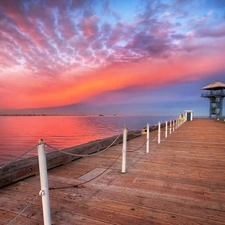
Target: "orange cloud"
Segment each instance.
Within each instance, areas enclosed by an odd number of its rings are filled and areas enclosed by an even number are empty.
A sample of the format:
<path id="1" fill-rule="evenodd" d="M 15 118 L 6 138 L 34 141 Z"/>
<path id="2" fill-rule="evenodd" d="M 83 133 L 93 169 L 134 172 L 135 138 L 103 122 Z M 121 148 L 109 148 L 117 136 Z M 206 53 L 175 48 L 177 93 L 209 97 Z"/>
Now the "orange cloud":
<path id="1" fill-rule="evenodd" d="M 3 108 L 40 108 L 66 105 L 81 102 L 95 95 L 100 94 L 112 90 L 122 89 L 131 86 L 147 87 L 152 88 L 159 87 L 169 82 L 177 80 L 182 81 L 193 80 L 197 80 L 207 76 L 208 74 L 225 69 L 224 61 L 222 54 L 218 54 L 210 57 L 206 56 L 195 55 L 185 55 L 179 58 L 171 60 L 150 60 L 136 63 L 116 64 L 84 74 L 83 76 L 75 77 L 70 74 L 62 74 L 60 78 L 50 79 L 45 77 L 35 78 L 28 76 L 17 76 L 21 78 L 14 84 L 13 78 L 11 75 L 11 87 L 7 92 L 0 92 L 1 99 L 4 99 L 0 107 Z M 7 98 L 6 93 L 9 97 Z"/>

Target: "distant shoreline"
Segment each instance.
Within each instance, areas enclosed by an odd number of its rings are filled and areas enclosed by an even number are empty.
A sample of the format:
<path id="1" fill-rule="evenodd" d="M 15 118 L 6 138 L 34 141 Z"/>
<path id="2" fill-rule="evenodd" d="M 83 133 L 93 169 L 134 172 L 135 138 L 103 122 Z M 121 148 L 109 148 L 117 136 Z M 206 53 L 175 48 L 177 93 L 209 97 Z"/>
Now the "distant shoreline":
<path id="1" fill-rule="evenodd" d="M 49 116 L 46 114 L 0 114 L 0 116 Z M 52 114 L 51 116 L 53 116 Z"/>
<path id="2" fill-rule="evenodd" d="M 21 113 L 17 114 L 7 114 L 3 113 L 5 114 L 0 114 L 0 116 L 30 116 L 28 117 L 33 116 L 97 116 L 95 117 L 100 116 L 104 116 L 104 115 L 101 114 L 97 115 L 98 114 L 94 115 L 76 115 L 60 114 L 19 114 Z M 111 114 L 105 116 L 115 116 L 116 116 L 115 114 L 109 115 Z"/>

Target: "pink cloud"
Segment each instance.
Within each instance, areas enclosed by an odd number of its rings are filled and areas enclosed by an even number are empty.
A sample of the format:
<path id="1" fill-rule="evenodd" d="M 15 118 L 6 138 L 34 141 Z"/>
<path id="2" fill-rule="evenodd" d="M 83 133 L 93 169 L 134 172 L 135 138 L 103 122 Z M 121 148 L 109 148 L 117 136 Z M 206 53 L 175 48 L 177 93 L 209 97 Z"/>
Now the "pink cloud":
<path id="1" fill-rule="evenodd" d="M 11 4 L 7 1 L 3 0 L 0 6 L 2 11 L 0 23 L 1 34 L 0 53 L 0 70 L 2 75 L 0 82 L 6 82 L 0 90 L 0 98 L 4 99 L 0 107 L 43 107 L 63 105 L 81 102 L 93 96 L 124 89 L 131 87 L 146 88 L 153 88 L 174 80 L 199 79 L 210 73 L 224 69 L 223 54 L 225 49 L 224 32 L 225 26 L 223 20 L 213 20 L 213 14 L 206 14 L 199 16 L 186 19 L 188 8 L 182 6 L 181 1 L 177 1 L 177 5 L 163 4 L 159 2 L 152 4 L 143 1 L 134 13 L 132 22 L 125 19 L 119 8 L 117 12 L 109 3 L 100 4 L 95 8 L 92 1 L 58 1 L 54 0 L 44 1 L 14 1 L 16 4 Z M 100 15 L 103 10 L 104 16 Z"/>
<path id="2" fill-rule="evenodd" d="M 159 87 L 161 85 L 165 85 L 165 83 L 177 80 L 190 80 L 199 79 L 206 76 L 211 73 L 225 68 L 224 62 L 221 53 L 210 58 L 206 56 L 196 55 L 184 55 L 181 57 L 170 61 L 164 60 L 155 60 L 143 61 L 138 63 L 133 63 L 117 64 L 113 65 L 87 73 L 83 76 L 75 78 L 68 76 L 59 80 L 26 78 L 26 82 L 22 81 L 18 84 L 14 84 L 14 88 L 11 93 L 15 97 L 8 102 L 8 107 L 11 108 L 15 107 L 20 108 L 47 107 L 71 104 L 81 102 L 90 97 L 96 95 L 106 92 L 125 88 L 131 86 L 135 86 L 153 88 Z M 6 102 L 0 106 L 2 108 L 7 106 Z M 6 96 L 1 91 L 1 96 Z"/>
<path id="3" fill-rule="evenodd" d="M 93 15 L 88 18 L 83 18 L 83 19 L 80 24 L 80 27 L 84 35 L 84 37 L 88 38 L 94 36 L 96 36 L 98 33 L 98 25 L 99 17 L 95 15 Z"/>
<path id="4" fill-rule="evenodd" d="M 214 28 L 204 27 L 200 28 L 197 30 L 197 34 L 202 37 L 214 37 L 216 38 L 225 37 L 225 23 L 224 23 L 213 27 Z"/>

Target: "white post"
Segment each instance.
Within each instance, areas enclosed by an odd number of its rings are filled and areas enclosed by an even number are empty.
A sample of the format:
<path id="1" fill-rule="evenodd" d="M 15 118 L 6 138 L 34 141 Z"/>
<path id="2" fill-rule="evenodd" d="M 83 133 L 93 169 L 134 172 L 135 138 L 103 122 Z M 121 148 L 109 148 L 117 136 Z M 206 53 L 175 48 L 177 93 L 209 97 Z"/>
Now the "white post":
<path id="1" fill-rule="evenodd" d="M 124 126 L 123 137 L 123 142 L 122 157 L 122 169 L 121 173 L 126 173 L 126 153 L 127 139 L 127 131 L 126 126 Z"/>
<path id="2" fill-rule="evenodd" d="M 160 144 L 160 122 L 158 122 L 158 144 Z"/>
<path id="3" fill-rule="evenodd" d="M 149 123 L 147 123 L 147 136 L 146 149 L 146 153 L 149 153 L 149 142 L 150 144 L 149 139 L 150 135 L 148 134 L 150 133 L 149 130 Z"/>
<path id="4" fill-rule="evenodd" d="M 170 119 L 170 133 L 171 135 L 172 127 L 172 121 Z"/>
<path id="5" fill-rule="evenodd" d="M 172 120 L 173 124 L 173 133 L 174 131 L 174 127 L 175 123 L 174 120 Z"/>
<path id="6" fill-rule="evenodd" d="M 167 138 L 167 133 L 168 125 L 166 120 L 165 125 L 165 138 Z"/>
<path id="7" fill-rule="evenodd" d="M 47 167 L 46 158 L 45 147 L 42 139 L 40 139 L 38 145 L 38 155 L 39 167 L 40 177 L 41 189 L 40 194 L 42 197 L 42 204 L 44 221 L 44 225 L 51 225 L 51 217 L 50 208 L 49 191 L 48 184 Z"/>

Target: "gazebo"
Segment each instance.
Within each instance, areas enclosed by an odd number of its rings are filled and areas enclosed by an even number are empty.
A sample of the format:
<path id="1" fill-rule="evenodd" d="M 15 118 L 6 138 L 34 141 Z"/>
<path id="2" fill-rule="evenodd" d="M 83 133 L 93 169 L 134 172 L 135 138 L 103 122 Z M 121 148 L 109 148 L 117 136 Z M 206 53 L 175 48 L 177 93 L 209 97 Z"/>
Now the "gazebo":
<path id="1" fill-rule="evenodd" d="M 210 100 L 209 111 L 209 117 L 212 118 L 222 117 L 223 107 L 223 99 L 225 96 L 225 83 L 224 83 L 217 81 L 213 83 L 206 86 L 201 89 L 210 91 L 208 93 L 204 93 L 200 96 L 206 98 L 207 98 Z"/>

